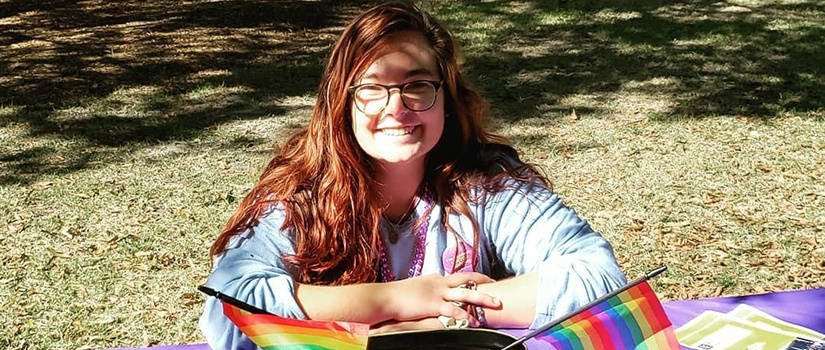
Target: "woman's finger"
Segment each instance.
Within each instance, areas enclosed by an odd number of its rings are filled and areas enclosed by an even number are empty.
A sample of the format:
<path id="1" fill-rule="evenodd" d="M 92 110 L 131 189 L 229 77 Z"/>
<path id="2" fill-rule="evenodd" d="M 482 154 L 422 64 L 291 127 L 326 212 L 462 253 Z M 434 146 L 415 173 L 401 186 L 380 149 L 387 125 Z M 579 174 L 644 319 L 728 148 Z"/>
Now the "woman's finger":
<path id="1" fill-rule="evenodd" d="M 502 305 L 498 299 L 479 291 L 463 288 L 449 288 L 443 295 L 444 299 L 451 302 L 459 302 L 489 308 L 498 308 Z"/>
<path id="2" fill-rule="evenodd" d="M 446 308 L 442 309 L 443 314 L 441 316 L 449 318 L 447 320 L 443 320 L 439 318 L 437 318 L 442 324 L 444 327 L 451 328 L 455 326 L 455 324 L 459 323 L 463 321 L 467 321 L 466 327 L 476 328 L 481 326 L 480 322 L 472 315 L 465 310 L 457 307 L 453 307 L 452 309 Z"/>
<path id="3" fill-rule="evenodd" d="M 471 316 L 467 310 L 463 308 L 459 307 L 452 303 L 442 303 L 439 309 L 439 315 L 450 317 L 458 320 L 461 319 L 470 319 Z"/>

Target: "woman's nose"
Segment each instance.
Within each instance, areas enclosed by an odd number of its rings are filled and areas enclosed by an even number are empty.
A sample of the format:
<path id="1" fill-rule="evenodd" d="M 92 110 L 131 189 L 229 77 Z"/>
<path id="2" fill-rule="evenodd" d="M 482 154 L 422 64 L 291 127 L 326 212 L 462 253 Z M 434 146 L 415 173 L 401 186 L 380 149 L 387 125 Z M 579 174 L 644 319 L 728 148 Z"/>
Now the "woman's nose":
<path id="1" fill-rule="evenodd" d="M 404 110 L 406 107 L 403 102 L 403 99 L 401 91 L 399 88 L 394 88 L 389 90 L 388 95 L 388 100 L 384 112 L 390 114 L 395 114 Z"/>

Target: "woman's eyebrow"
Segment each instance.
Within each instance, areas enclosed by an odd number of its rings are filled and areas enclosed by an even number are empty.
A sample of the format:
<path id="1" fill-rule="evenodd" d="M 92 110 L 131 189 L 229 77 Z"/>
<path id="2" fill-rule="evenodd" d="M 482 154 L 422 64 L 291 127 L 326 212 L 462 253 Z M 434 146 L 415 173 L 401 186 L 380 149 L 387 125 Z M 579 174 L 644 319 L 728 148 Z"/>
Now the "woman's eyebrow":
<path id="1" fill-rule="evenodd" d="M 404 78 L 407 78 L 415 76 L 424 75 L 435 76 L 429 69 L 423 68 L 418 68 L 409 71 L 404 74 Z M 375 79 L 379 79 L 384 75 L 376 73 L 367 73 L 358 80 Z"/>
<path id="2" fill-rule="evenodd" d="M 357 80 L 361 81 L 359 80 L 371 79 L 375 79 L 379 78 L 379 74 L 375 73 L 369 73 L 362 76 Z"/>
<path id="3" fill-rule="evenodd" d="M 406 78 L 419 75 L 428 75 L 432 76 L 433 74 L 431 71 L 425 68 L 419 68 L 410 71 L 406 73 L 405 78 Z"/>

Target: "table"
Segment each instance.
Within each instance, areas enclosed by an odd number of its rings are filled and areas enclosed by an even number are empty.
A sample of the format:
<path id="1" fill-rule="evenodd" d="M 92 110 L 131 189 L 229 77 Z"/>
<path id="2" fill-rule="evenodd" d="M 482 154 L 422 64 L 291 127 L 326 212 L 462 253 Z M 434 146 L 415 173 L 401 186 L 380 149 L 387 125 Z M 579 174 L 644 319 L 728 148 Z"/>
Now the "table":
<path id="1" fill-rule="evenodd" d="M 677 327 L 683 325 L 705 310 L 712 310 L 724 313 L 731 311 L 739 304 L 748 304 L 781 319 L 825 334 L 825 288 L 819 288 L 810 290 L 788 291 L 743 296 L 673 301 L 663 303 L 664 309 L 673 324 Z"/>
<path id="2" fill-rule="evenodd" d="M 821 333 L 825 333 L 825 288 L 807 290 L 787 291 L 742 296 L 673 301 L 663 302 L 663 307 L 676 329 L 706 310 L 712 310 L 725 313 L 730 311 L 740 304 L 748 304 L 768 313 L 780 319 L 812 329 Z M 205 344 L 188 344 L 186 345 L 171 345 L 146 348 L 122 348 L 110 350 L 212 350 Z M 542 342 L 533 340 L 526 342 L 528 349 L 533 350 L 542 349 Z M 504 329 L 504 331 L 518 337 L 527 334 L 529 330 L 518 330 Z"/>

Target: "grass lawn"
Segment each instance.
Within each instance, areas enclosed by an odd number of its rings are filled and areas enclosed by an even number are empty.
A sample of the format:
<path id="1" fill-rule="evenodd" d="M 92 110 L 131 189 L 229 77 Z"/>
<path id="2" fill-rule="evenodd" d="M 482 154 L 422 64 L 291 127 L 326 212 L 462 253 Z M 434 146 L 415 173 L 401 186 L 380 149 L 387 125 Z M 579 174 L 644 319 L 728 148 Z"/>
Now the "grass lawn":
<path id="1" fill-rule="evenodd" d="M 331 1 L 122 1 L 0 0 L 0 310 L 0 349 L 81 349 L 203 342 L 196 325 L 203 299 L 195 289 L 210 272 L 208 247 L 272 155 L 273 146 L 307 122 L 326 55 L 345 22 L 370 3 Z M 463 47 L 465 72 L 492 105 L 489 126 L 510 138 L 526 159 L 541 166 L 564 199 L 613 243 L 623 269 L 631 278 L 664 263 L 670 270 L 652 283 L 663 300 L 825 287 L 825 44 L 825 5 L 815 0 L 661 1 L 657 0 L 433 1 L 424 4 L 453 30 Z"/>

